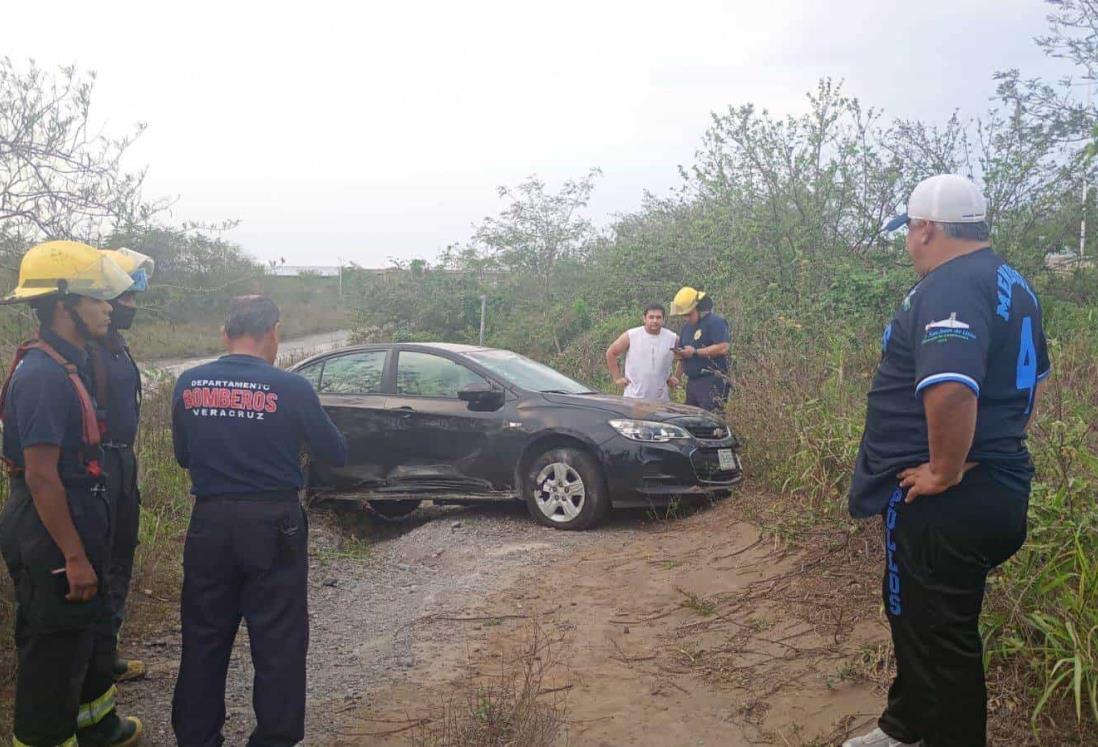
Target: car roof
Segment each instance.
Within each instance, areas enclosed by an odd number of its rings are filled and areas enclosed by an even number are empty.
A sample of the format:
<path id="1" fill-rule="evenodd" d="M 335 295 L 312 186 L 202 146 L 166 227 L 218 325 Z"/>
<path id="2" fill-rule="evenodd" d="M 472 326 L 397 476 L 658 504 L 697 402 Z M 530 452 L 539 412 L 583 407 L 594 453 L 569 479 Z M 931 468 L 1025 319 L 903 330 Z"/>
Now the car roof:
<path id="1" fill-rule="evenodd" d="M 400 342 L 396 343 L 369 343 L 343 346 L 312 355 L 295 364 L 290 368 L 293 370 L 320 359 L 357 351 L 384 350 L 432 350 L 445 353 L 462 354 L 493 351 L 502 350 L 488 347 L 464 344 L 439 342 Z"/>
<path id="2" fill-rule="evenodd" d="M 466 344 L 435 342 L 431 343 L 393 343 L 393 347 L 417 346 L 457 353 L 465 353 L 485 351 L 493 349 L 486 347 Z"/>

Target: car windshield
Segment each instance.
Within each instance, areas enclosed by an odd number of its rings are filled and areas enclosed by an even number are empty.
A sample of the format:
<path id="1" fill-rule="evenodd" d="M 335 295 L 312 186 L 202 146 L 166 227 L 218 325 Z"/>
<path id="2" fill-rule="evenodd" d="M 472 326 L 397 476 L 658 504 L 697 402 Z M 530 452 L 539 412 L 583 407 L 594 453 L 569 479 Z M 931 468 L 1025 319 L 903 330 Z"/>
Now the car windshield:
<path id="1" fill-rule="evenodd" d="M 509 382 L 523 389 L 540 392 L 551 392 L 567 394 L 591 394 L 593 390 L 547 366 L 510 351 L 494 350 L 466 353 L 468 357 Z"/>

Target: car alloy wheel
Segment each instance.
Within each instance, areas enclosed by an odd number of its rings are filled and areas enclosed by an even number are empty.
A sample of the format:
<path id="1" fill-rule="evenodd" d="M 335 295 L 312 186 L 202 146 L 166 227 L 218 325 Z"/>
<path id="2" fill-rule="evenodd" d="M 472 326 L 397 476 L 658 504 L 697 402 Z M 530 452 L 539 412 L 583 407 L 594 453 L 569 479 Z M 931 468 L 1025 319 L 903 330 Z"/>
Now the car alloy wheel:
<path id="1" fill-rule="evenodd" d="M 586 500 L 587 492 L 582 478 L 575 468 L 563 462 L 553 462 L 543 468 L 538 474 L 535 481 L 536 487 L 535 501 L 542 514 L 553 522 L 564 523 L 574 520 L 582 511 Z"/>

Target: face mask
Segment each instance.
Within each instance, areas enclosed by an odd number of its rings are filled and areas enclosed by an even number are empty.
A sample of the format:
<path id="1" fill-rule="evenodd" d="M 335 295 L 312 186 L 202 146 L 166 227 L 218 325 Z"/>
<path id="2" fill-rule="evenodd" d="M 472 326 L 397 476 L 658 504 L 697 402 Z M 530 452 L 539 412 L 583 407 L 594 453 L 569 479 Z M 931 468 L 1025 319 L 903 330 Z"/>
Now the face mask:
<path id="1" fill-rule="evenodd" d="M 120 330 L 127 330 L 131 328 L 136 314 L 136 308 L 120 305 L 113 305 L 111 316 L 111 325 L 113 329 Z"/>

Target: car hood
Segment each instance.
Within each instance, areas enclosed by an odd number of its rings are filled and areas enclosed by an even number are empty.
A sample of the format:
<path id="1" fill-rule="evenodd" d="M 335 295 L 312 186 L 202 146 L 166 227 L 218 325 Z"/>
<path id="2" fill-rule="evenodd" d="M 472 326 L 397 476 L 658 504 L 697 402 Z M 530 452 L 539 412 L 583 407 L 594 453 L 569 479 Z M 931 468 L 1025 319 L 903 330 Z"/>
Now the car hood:
<path id="1" fill-rule="evenodd" d="M 643 400 L 605 394 L 574 395 L 554 393 L 543 393 L 544 399 L 554 403 L 564 405 L 600 409 L 618 416 L 635 419 L 659 421 L 665 421 L 686 416 L 710 416 L 707 412 L 697 407 L 649 400 Z"/>

